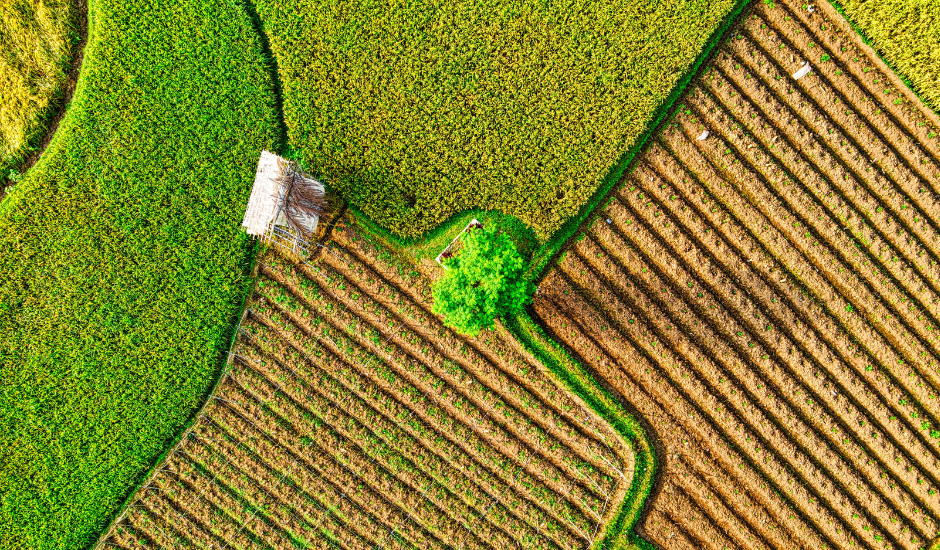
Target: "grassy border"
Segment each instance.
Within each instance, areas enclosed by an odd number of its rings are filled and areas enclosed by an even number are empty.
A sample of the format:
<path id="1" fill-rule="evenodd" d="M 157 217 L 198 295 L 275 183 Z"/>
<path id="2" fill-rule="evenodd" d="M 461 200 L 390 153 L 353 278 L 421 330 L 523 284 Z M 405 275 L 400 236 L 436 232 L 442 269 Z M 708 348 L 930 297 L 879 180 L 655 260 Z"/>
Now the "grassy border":
<path id="1" fill-rule="evenodd" d="M 636 533 L 635 527 L 645 507 L 647 499 L 653 487 L 658 466 L 655 449 L 645 429 L 611 392 L 604 387 L 557 343 L 525 311 L 503 319 L 503 324 L 522 346 L 548 367 L 564 386 L 586 403 L 628 441 L 635 458 L 634 474 L 631 484 L 615 518 L 606 527 L 604 537 L 596 547 L 600 550 L 632 549 L 643 550 L 654 550 L 654 546 Z"/>
<path id="2" fill-rule="evenodd" d="M 891 72 L 911 91 L 922 104 L 939 116 L 940 116 L 940 103 L 935 107 L 921 96 L 917 89 L 916 85 L 901 71 L 890 61 L 886 58 L 882 50 L 877 47 L 872 40 L 865 32 L 845 11 L 841 3 L 837 0 L 828 0 L 829 3 L 839 15 L 843 18 L 862 40 L 864 44 L 870 47 L 871 49 Z M 930 550 L 940 550 L 940 545 L 939 547 Z"/>
<path id="3" fill-rule="evenodd" d="M 654 114 L 646 129 L 627 152 L 617 161 L 596 191 L 575 216 L 571 217 L 535 252 L 526 272 L 527 279 L 534 281 L 541 279 L 548 267 L 570 238 L 574 236 L 580 227 L 611 193 L 632 162 L 653 135 L 658 131 L 680 97 L 685 91 L 702 66 L 711 56 L 718 44 L 722 43 L 727 32 L 743 11 L 753 0 L 738 0 L 737 4 L 729 12 L 719 27 L 715 29 L 702 50 L 676 85 Z"/>

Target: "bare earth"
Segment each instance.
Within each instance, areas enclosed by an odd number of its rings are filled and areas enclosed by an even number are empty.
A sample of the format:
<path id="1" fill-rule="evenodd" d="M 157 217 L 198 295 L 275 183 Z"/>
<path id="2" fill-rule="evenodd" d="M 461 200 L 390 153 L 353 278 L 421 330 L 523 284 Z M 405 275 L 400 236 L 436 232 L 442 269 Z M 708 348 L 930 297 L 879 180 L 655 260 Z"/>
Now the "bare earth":
<path id="1" fill-rule="evenodd" d="M 925 548 L 940 530 L 940 330 L 940 159 L 936 117 L 920 106 L 828 6 L 811 14 L 791 1 L 754 4 L 686 94 L 675 117 L 642 154 L 599 217 L 586 227 L 542 284 L 534 309 L 541 320 L 650 422 L 660 441 L 661 478 L 641 526 L 652 542 L 667 549 Z M 796 82 L 791 76 L 809 59 L 813 72 Z"/>

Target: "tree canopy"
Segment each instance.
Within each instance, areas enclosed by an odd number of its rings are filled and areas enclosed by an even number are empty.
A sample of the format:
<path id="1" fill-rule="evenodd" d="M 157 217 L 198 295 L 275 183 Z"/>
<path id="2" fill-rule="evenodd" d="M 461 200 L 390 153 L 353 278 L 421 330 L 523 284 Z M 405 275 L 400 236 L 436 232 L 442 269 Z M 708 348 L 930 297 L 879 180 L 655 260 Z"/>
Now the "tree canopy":
<path id="1" fill-rule="evenodd" d="M 456 255 L 447 261 L 448 272 L 434 286 L 434 312 L 443 316 L 445 324 L 465 334 L 475 335 L 483 328 L 491 327 L 496 317 L 520 311 L 531 300 L 532 284 L 523 278 L 524 260 L 509 237 L 494 227 L 471 227 L 461 238 L 462 247 Z"/>

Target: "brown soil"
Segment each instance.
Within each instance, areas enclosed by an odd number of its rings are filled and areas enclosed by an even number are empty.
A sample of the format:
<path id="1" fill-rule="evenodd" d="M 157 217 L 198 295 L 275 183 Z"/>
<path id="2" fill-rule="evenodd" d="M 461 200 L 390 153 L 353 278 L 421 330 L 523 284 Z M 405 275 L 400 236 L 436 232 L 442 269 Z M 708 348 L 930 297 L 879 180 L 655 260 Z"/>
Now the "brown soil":
<path id="1" fill-rule="evenodd" d="M 940 440 L 930 435 L 940 428 L 940 347 L 938 343 L 940 270 L 938 179 L 940 150 L 927 133 L 936 130 L 936 117 L 911 102 L 866 48 L 859 48 L 853 33 L 790 1 L 752 6 L 687 93 L 676 113 L 639 158 L 599 217 L 590 221 L 542 283 L 533 309 L 549 331 L 566 344 L 650 421 L 662 441 L 663 474 L 641 530 L 662 548 L 920 548 L 940 530 Z M 808 58 L 815 71 L 797 82 L 789 76 Z M 704 128 L 712 134 L 702 142 L 696 139 Z"/>
<path id="2" fill-rule="evenodd" d="M 226 373 L 191 432 L 136 501 L 143 507 L 166 501 L 187 521 L 173 522 L 174 537 L 199 545 L 256 544 L 286 549 L 295 540 L 321 548 L 335 542 L 346 548 L 585 548 L 604 533 L 604 525 L 616 512 L 631 482 L 633 455 L 614 430 L 594 416 L 579 399 L 562 390 L 547 369 L 523 351 L 504 329 L 485 331 L 475 339 L 456 335 L 431 313 L 430 288 L 424 276 L 400 264 L 384 250 L 363 242 L 348 223 L 338 223 L 315 263 L 298 262 L 268 250 L 257 265 L 258 285 L 248 304 Z M 110 542 L 128 534 L 158 542 L 159 513 L 141 517 L 136 505 L 117 524 Z"/>

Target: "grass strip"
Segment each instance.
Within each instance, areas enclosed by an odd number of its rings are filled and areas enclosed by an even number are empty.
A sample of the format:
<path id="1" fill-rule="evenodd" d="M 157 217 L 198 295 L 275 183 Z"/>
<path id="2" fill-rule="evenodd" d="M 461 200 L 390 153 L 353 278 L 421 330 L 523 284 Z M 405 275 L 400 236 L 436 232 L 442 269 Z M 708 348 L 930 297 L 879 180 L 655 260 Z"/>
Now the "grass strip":
<path id="1" fill-rule="evenodd" d="M 239 311 L 239 303 L 248 288 L 252 244 L 238 228 L 248 197 L 259 150 L 276 146 L 278 122 L 272 81 L 265 69 L 263 48 L 249 18 L 238 4 L 209 4 L 196 0 L 157 5 L 139 0 L 93 0 L 89 5 L 89 36 L 81 73 L 69 110 L 41 159 L 0 204 L 0 267 L 0 426 L 0 548 L 83 548 L 92 544 L 146 473 L 180 433 L 218 378 Z"/>
<path id="2" fill-rule="evenodd" d="M 613 394 L 597 382 L 597 378 L 589 372 L 553 339 L 525 312 L 503 319 L 503 323 L 525 348 L 550 369 L 566 388 L 583 400 L 628 442 L 635 456 L 635 467 L 630 487 L 616 516 L 606 527 L 605 535 L 596 548 L 603 550 L 626 548 L 634 548 L 638 550 L 654 550 L 653 546 L 635 533 L 635 528 L 654 483 L 657 466 L 655 450 L 644 428 Z"/>

